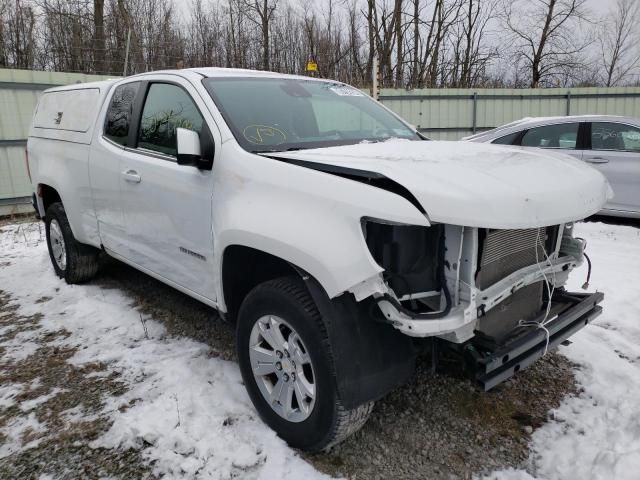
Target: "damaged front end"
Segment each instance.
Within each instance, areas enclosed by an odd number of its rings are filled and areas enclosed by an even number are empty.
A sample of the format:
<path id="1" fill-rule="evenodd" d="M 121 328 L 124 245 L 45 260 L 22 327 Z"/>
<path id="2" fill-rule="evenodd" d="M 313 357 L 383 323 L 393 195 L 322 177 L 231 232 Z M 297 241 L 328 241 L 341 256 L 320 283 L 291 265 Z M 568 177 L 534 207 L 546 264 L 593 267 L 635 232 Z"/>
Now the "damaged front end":
<path id="1" fill-rule="evenodd" d="M 570 272 L 583 262 L 585 242 L 573 236 L 573 223 L 526 229 L 492 229 L 436 224 L 427 227 L 392 224 L 364 218 L 363 230 L 367 245 L 374 260 L 384 270 L 380 278 L 354 292 L 356 297 L 371 294 L 387 322 L 405 334 L 415 337 L 435 337 L 463 355 L 475 379 L 487 390 L 524 368 L 595 318 L 601 311 L 602 294 L 574 294 L 565 292 L 563 287 Z"/>

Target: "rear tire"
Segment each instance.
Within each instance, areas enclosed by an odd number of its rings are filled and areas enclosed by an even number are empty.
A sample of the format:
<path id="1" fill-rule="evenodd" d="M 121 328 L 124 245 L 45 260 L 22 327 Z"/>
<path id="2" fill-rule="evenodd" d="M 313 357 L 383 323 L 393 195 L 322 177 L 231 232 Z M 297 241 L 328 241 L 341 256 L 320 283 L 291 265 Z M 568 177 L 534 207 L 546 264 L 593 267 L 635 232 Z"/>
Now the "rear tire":
<path id="1" fill-rule="evenodd" d="M 90 280 L 95 276 L 98 270 L 98 264 L 99 250 L 79 242 L 74 238 L 62 203 L 57 202 L 50 205 L 46 211 L 45 226 L 47 244 L 51 262 L 58 277 L 63 278 L 68 284 L 80 283 Z"/>
<path id="2" fill-rule="evenodd" d="M 236 343 L 241 372 L 250 397 L 261 418 L 282 438 L 292 447 L 310 451 L 316 451 L 328 448 L 340 442 L 361 428 L 366 422 L 375 403 L 369 402 L 349 410 L 343 407 L 339 395 L 330 344 L 323 320 L 315 304 L 301 279 L 293 276 L 268 281 L 259 285 L 248 294 L 241 306 L 238 317 Z M 289 397 L 277 395 L 277 400 L 268 399 L 269 392 L 280 392 L 278 388 L 289 389 Z M 306 389 L 292 384 L 305 380 Z M 254 354 L 257 348 L 260 359 Z"/>

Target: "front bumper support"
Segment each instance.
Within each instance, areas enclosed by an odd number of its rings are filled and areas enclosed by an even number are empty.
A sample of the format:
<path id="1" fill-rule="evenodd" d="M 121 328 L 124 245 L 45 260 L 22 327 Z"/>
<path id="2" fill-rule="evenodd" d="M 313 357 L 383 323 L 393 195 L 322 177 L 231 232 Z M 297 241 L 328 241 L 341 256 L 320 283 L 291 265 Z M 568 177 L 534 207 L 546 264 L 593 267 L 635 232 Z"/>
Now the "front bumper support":
<path id="1" fill-rule="evenodd" d="M 526 368 L 544 355 L 546 343 L 546 332 L 542 329 L 533 326 L 531 330 L 507 342 L 502 346 L 490 352 L 484 351 L 475 345 L 473 340 L 468 343 L 466 351 L 472 353 L 466 358 L 473 363 L 472 367 L 475 374 L 475 379 L 483 389 L 487 391 Z M 604 298 L 604 294 L 600 292 L 590 294 L 580 293 L 561 293 L 554 297 L 554 303 L 567 305 L 557 317 L 545 325 L 549 333 L 548 351 L 557 346 L 592 321 L 603 312 L 600 304 Z"/>

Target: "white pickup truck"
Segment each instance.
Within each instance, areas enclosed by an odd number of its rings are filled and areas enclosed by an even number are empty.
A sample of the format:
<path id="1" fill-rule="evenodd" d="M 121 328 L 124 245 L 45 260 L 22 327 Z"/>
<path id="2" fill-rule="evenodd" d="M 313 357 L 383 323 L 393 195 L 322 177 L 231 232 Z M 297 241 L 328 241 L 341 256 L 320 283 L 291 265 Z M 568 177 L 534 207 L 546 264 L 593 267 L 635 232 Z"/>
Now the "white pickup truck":
<path id="1" fill-rule="evenodd" d="M 466 143 L 428 141 L 399 117 L 358 90 L 338 82 L 246 70 L 201 68 L 148 73 L 116 80 L 54 88 L 43 92 L 35 112 L 27 146 L 36 210 L 44 220 L 53 269 L 70 284 L 89 280 L 98 272 L 98 254 L 106 253 L 213 307 L 236 326 L 239 364 L 249 395 L 262 419 L 293 446 L 313 451 L 335 444 L 364 425 L 375 400 L 411 378 L 417 353 L 431 350 L 435 362 L 444 347 L 459 356 L 473 380 L 486 390 L 523 369 L 600 314 L 602 294 L 569 293 L 562 288 L 570 271 L 584 260 L 584 240 L 572 237 L 572 223 L 599 211 L 612 193 L 602 174 L 575 159 L 544 152 Z"/>

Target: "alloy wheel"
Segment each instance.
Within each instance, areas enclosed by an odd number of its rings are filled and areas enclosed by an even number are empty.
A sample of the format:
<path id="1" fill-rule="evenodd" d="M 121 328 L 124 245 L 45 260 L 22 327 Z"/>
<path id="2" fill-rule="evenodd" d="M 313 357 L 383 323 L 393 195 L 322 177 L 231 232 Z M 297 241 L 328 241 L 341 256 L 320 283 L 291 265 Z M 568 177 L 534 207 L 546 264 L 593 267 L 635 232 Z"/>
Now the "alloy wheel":
<path id="1" fill-rule="evenodd" d="M 65 271 L 66 267 L 66 247 L 62 231 L 57 219 L 52 219 L 50 223 L 50 232 L 49 230 L 52 255 L 58 267 L 61 271 Z"/>
<path id="2" fill-rule="evenodd" d="M 291 422 L 301 422 L 307 419 L 312 413 L 316 398 L 316 387 L 314 371 L 309 353 L 297 332 L 282 318 L 272 315 L 266 315 L 256 321 L 251 332 L 249 346 L 249 353 L 252 371 L 256 382 L 260 391 L 273 410 L 282 417 Z"/>

